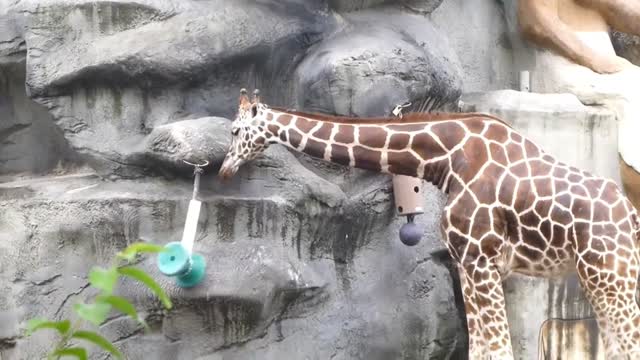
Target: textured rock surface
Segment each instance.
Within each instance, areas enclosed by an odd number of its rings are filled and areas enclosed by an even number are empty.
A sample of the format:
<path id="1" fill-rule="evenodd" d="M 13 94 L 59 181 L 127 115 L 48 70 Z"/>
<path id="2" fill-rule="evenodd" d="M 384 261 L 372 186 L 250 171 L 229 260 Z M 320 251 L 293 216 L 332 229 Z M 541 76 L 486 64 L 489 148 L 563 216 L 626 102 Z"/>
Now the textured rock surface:
<path id="1" fill-rule="evenodd" d="M 207 277 L 202 287 L 188 291 L 178 289 L 158 274 L 152 259 L 142 265 L 158 276 L 176 302 L 176 309 L 162 316 L 137 285 L 124 282 L 119 292 L 133 298 L 146 309 L 154 332 L 144 336 L 126 320 L 114 318 L 102 328 L 133 359 L 152 358 L 161 359 L 271 358 L 298 357 L 353 359 L 358 358 L 457 358 L 467 345 L 452 286 L 453 279 L 447 266 L 429 253 L 439 247 L 436 236 L 441 196 L 432 190 L 424 200 L 434 205 L 420 220 L 429 235 L 417 248 L 406 248 L 396 237 L 401 221 L 394 219 L 389 182 L 362 187 L 347 196 L 343 191 L 299 166 L 289 152 L 274 149 L 253 167 L 242 170 L 233 186 L 223 186 L 209 176 L 203 179 L 203 207 L 196 249 L 208 259 Z M 127 243 L 142 237 L 161 244 L 179 238 L 191 190 L 188 183 L 148 179 L 105 182 L 92 175 L 19 181 L 0 185 L 2 204 L 0 223 L 3 246 L 21 245 L 3 251 L 3 276 L 7 279 L 1 301 L 0 316 L 14 319 L 10 327 L 2 326 L 10 339 L 15 338 L 20 317 L 39 315 L 56 317 L 68 314 L 67 306 L 87 294 L 85 273 L 93 263 L 99 263 Z M 16 348 L 0 350 L 11 359 L 34 358 L 42 349 L 46 335 L 18 341 Z"/>
<path id="2" fill-rule="evenodd" d="M 299 87 L 297 93 L 304 101 L 299 101 L 298 106 L 316 111 L 348 115 L 377 116 L 390 113 L 397 104 L 411 101 L 416 109 L 428 106 L 432 107 L 457 101 L 461 94 L 462 72 L 457 57 L 444 37 L 424 17 L 385 7 L 344 15 L 347 24 L 341 32 L 315 46 L 297 69 L 296 74 Z M 385 15 L 384 22 L 379 22 L 381 10 Z"/>
<path id="3" fill-rule="evenodd" d="M 26 44 L 24 39 L 23 26 L 23 18 L 19 16 L 14 1 L 8 0 L 0 0 L 0 64 L 18 62 L 24 58 L 26 49 Z"/>
<path id="4" fill-rule="evenodd" d="M 220 164 L 215 161 L 223 159 L 228 149 L 231 121 L 225 118 L 213 117 L 201 118 L 174 122 L 154 128 L 141 145 L 140 156 L 146 159 L 147 166 L 151 168 L 173 170 L 177 172 L 185 172 L 189 169 L 193 170 L 192 166 L 183 162 L 187 161 L 193 164 L 203 164 L 210 161 L 210 168 Z"/>
<path id="5" fill-rule="evenodd" d="M 456 275 L 441 253 L 438 223 L 443 196 L 433 189 L 425 194 L 427 212 L 417 219 L 426 233 L 422 243 L 410 249 L 400 243 L 397 232 L 405 219 L 395 217 L 390 177 L 345 169 L 272 147 L 265 157 L 240 170 L 233 182 L 222 185 L 212 176 L 228 145 L 230 120 L 235 114 L 238 89 L 259 87 L 267 103 L 363 116 L 387 114 L 391 106 L 408 99 L 418 104 L 427 97 L 456 101 L 462 90 L 462 70 L 451 45 L 426 16 L 443 1 L 364 2 L 291 0 L 239 1 L 136 1 L 0 0 L 0 137 L 0 177 L 0 359 L 38 359 L 51 339 L 47 332 L 24 340 L 19 331 L 25 319 L 40 315 L 56 319 L 70 314 L 70 305 L 90 294 L 85 275 L 92 265 L 101 263 L 128 243 L 140 239 L 163 244 L 180 238 L 192 189 L 191 169 L 181 161 L 211 161 L 201 184 L 203 203 L 196 249 L 208 259 L 207 279 L 197 290 L 181 290 L 158 274 L 152 257 L 141 265 L 158 276 L 177 306 L 165 315 L 137 284 L 125 282 L 118 291 L 137 300 L 153 330 L 147 335 L 121 317 L 109 320 L 101 329 L 132 359 L 274 359 L 287 358 L 382 359 L 465 358 L 467 339 Z M 322 70 L 335 72 L 335 84 L 319 90 L 308 81 Z M 334 60 L 317 69 L 322 49 L 330 48 Z M 347 37 L 367 38 L 357 49 Z M 358 84 L 343 82 L 367 74 Z M 349 11 L 368 7 L 363 13 Z"/>
<path id="6" fill-rule="evenodd" d="M 385 4 L 398 4 L 413 12 L 424 14 L 429 14 L 437 8 L 444 0 L 329 0 L 329 3 L 332 9 L 339 11 L 350 11 L 359 10 Z"/>
<path id="7" fill-rule="evenodd" d="M 27 92 L 38 102 L 47 107 L 73 148 L 102 174 L 135 177 L 145 176 L 150 170 L 133 151 L 155 127 L 185 119 L 212 115 L 233 116 L 238 88 L 252 84 L 259 85 L 276 103 L 289 94 L 288 68 L 295 65 L 304 49 L 322 37 L 332 26 L 333 19 L 326 10 L 326 6 L 298 1 L 232 2 L 218 0 L 203 2 L 69 2 L 52 0 L 45 2 L 17 2 L 15 9 L 28 15 L 24 35 L 27 51 Z"/>
<path id="8" fill-rule="evenodd" d="M 56 127 L 50 114 L 40 105 L 28 98 L 24 92 L 25 70 L 24 61 L 0 66 L 0 178 L 3 174 L 12 173 L 28 173 L 42 174 L 56 168 L 61 169 L 66 167 L 76 160 L 62 131 Z"/>
<path id="9" fill-rule="evenodd" d="M 516 88 L 517 80 L 517 73 L 514 62 L 514 43 L 507 25 L 510 19 L 501 5 L 508 7 L 513 1 L 476 0 L 471 7 L 467 0 L 446 0 L 436 9 L 429 16 L 440 33 L 445 34 L 448 42 L 453 48 L 462 66 L 464 83 L 463 92 L 485 91 L 509 88 Z"/>

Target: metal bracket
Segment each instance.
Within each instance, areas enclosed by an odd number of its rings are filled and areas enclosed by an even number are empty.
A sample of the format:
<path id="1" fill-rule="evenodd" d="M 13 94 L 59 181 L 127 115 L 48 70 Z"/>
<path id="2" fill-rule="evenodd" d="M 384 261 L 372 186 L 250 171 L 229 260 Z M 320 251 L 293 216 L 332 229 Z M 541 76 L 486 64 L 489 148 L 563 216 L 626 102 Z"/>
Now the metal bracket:
<path id="1" fill-rule="evenodd" d="M 401 118 L 403 117 L 402 111 L 403 109 L 408 107 L 411 106 L 411 102 L 407 102 L 405 103 L 396 105 L 396 106 L 392 112 L 394 116 Z"/>

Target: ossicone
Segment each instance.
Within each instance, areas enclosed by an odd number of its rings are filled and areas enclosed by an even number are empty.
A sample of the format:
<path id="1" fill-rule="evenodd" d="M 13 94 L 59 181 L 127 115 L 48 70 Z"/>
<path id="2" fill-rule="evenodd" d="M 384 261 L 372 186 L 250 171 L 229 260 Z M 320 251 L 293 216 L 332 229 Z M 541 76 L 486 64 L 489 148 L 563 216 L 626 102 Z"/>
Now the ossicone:
<path id="1" fill-rule="evenodd" d="M 241 105 L 249 103 L 250 103 L 249 98 L 247 94 L 247 90 L 244 88 L 243 88 L 240 90 L 239 103 Z"/>
<path id="2" fill-rule="evenodd" d="M 261 102 L 260 91 L 259 89 L 255 89 L 253 93 L 253 96 L 252 103 L 257 104 Z"/>

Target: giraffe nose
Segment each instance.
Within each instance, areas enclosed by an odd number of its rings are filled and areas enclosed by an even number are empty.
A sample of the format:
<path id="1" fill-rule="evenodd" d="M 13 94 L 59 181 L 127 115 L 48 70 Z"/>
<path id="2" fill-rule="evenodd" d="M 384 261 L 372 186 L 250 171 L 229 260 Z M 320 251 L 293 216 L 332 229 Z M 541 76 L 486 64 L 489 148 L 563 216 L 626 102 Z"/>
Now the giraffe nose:
<path id="1" fill-rule="evenodd" d="M 232 178 L 235 173 L 234 169 L 230 168 L 221 168 L 218 175 L 223 181 L 227 181 Z"/>
<path id="2" fill-rule="evenodd" d="M 239 156 L 235 153 L 229 153 L 225 158 L 221 167 L 218 174 L 223 180 L 227 180 L 234 176 L 240 167 L 245 163 L 246 163 L 247 159 Z"/>
<path id="3" fill-rule="evenodd" d="M 235 162 L 233 158 L 234 157 L 227 156 L 223 162 L 223 163 L 219 170 L 218 175 L 222 180 L 226 181 L 230 179 L 235 174 L 236 170 L 234 164 L 235 166 Z"/>

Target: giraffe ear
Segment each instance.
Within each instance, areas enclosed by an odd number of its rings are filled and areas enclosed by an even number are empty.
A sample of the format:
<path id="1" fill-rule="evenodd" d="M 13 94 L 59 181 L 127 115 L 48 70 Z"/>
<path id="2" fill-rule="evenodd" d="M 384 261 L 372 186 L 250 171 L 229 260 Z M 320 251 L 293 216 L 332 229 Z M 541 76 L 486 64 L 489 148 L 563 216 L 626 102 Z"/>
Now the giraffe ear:
<path id="1" fill-rule="evenodd" d="M 252 118 L 257 116 L 257 113 L 258 103 L 253 103 L 251 106 L 251 110 Z"/>

